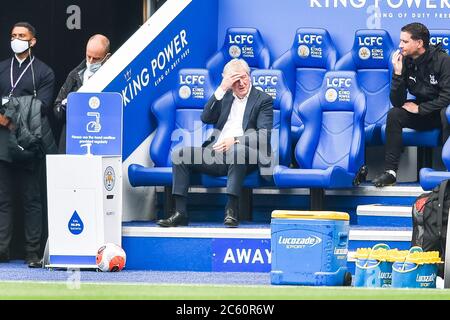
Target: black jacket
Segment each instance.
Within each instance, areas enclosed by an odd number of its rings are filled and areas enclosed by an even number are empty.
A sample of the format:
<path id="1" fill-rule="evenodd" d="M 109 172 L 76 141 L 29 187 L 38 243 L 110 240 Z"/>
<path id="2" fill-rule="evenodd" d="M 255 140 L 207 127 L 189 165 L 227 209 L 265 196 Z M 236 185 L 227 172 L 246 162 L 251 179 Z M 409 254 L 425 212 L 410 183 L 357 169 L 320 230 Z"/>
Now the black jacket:
<path id="1" fill-rule="evenodd" d="M 41 113 L 45 115 L 52 106 L 53 98 L 54 83 L 55 79 L 53 70 L 42 61 L 35 57 L 33 65 L 35 79 L 36 93 L 36 98 L 42 102 Z M 30 60 L 30 56 L 19 66 L 17 59 L 11 57 L 0 62 L 0 96 L 8 96 L 11 90 L 11 81 L 10 77 L 11 61 L 13 61 L 13 81 L 15 82 L 26 67 Z M 33 95 L 33 84 L 31 68 L 29 67 L 18 84 L 13 93 L 14 97 L 26 96 Z M 7 161 L 11 161 L 8 150 L 8 144 L 10 133 L 8 128 L 0 126 L 0 160 Z"/>
<path id="2" fill-rule="evenodd" d="M 30 95 L 30 96 L 13 97 L 7 105 L 12 106 L 16 110 L 16 114 L 9 116 L 15 125 L 15 132 L 19 143 L 24 147 L 26 147 L 34 142 L 33 140 L 40 139 L 43 153 L 46 154 L 54 154 L 57 150 L 54 138 L 48 120 L 46 116 L 41 115 L 41 109 L 42 102 Z"/>
<path id="3" fill-rule="evenodd" d="M 436 46 L 430 45 L 424 54 L 415 59 L 408 57 L 403 58 L 403 67 L 401 76 L 393 74 L 391 85 L 390 98 L 391 102 L 394 107 L 402 107 L 407 100 L 407 91 L 415 96 L 414 102 L 419 105 L 419 115 L 426 115 L 442 109 L 450 105 L 450 56 L 443 51 L 440 45 Z"/>
<path id="4" fill-rule="evenodd" d="M 68 74 L 66 80 L 61 88 L 55 101 L 53 109 L 56 119 L 63 124 L 58 148 L 58 152 L 62 154 L 66 154 L 66 106 L 63 105 L 62 102 L 72 92 L 76 92 L 82 85 L 82 80 L 83 74 L 86 69 L 86 62 L 84 59 L 79 65 Z"/>
<path id="5" fill-rule="evenodd" d="M 14 124 L 14 128 L 10 134 L 9 144 L 7 144 L 8 150 L 4 157 L 2 156 L 1 160 L 18 164 L 24 167 L 34 168 L 35 160 L 43 158 L 47 154 L 54 154 L 57 150 L 52 132 L 46 116 L 41 114 L 42 106 L 42 102 L 38 99 L 31 95 L 26 96 L 12 97 L 7 104 L 1 107 L 6 117 L 10 118 L 12 123 Z"/>

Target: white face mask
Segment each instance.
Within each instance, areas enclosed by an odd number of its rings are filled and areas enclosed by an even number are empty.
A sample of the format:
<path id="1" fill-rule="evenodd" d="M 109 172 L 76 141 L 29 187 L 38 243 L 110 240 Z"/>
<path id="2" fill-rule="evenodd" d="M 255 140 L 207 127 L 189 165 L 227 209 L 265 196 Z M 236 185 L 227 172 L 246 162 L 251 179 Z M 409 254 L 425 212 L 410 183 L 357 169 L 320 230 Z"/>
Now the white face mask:
<path id="1" fill-rule="evenodd" d="M 29 41 L 25 40 L 15 39 L 11 41 L 11 49 L 12 49 L 14 53 L 19 54 L 25 52 L 28 48 L 29 50 Z"/>

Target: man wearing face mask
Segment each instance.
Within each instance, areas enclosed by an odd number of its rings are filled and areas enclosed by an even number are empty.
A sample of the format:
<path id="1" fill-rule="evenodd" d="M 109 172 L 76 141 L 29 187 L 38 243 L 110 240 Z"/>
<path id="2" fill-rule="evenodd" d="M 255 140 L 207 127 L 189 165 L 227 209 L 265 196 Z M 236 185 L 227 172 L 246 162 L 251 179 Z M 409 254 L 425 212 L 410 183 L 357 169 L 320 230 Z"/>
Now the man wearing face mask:
<path id="1" fill-rule="evenodd" d="M 13 162 L 8 146 L 8 142 L 11 135 L 10 131 L 15 125 L 8 116 L 0 114 L 0 262 L 9 261 L 9 246 L 12 238 L 13 216 L 12 200 L 13 196 L 18 196 L 24 212 L 25 244 L 25 259 L 30 267 L 40 266 L 40 260 L 39 256 L 42 231 L 42 211 L 40 181 L 43 165 L 42 159 L 34 158 L 25 164 Z M 45 116 L 51 108 L 53 99 L 54 79 L 54 74 L 51 68 L 34 56 L 32 52 L 37 42 L 35 28 L 27 22 L 19 22 L 14 25 L 11 31 L 11 48 L 13 52 L 12 57 L 0 62 L 0 93 L 2 97 L 2 106 L 15 97 L 33 96 L 42 103 L 40 113 Z"/>
<path id="2" fill-rule="evenodd" d="M 86 59 L 81 62 L 77 67 L 70 72 L 65 82 L 61 88 L 54 104 L 54 112 L 56 117 L 63 125 L 59 143 L 58 152 L 62 154 L 66 154 L 66 116 L 67 96 L 72 92 L 78 91 L 79 88 L 86 83 L 91 76 L 104 64 L 111 54 L 110 53 L 110 41 L 104 35 L 96 34 L 89 39 L 86 48 Z"/>

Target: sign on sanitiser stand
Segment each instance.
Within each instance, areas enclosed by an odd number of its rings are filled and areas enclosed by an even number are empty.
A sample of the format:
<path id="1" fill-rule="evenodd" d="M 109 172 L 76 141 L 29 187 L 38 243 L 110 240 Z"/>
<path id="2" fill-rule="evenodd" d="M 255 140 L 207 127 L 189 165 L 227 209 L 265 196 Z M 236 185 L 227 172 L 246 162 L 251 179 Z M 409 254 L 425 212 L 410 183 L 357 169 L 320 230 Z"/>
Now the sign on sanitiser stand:
<path id="1" fill-rule="evenodd" d="M 47 155 L 48 214 L 49 234 L 48 248 L 49 256 L 46 267 L 77 268 L 96 268 L 96 252 L 104 243 L 113 243 L 121 245 L 122 199 L 122 96 L 117 93 L 72 93 L 68 96 L 67 113 L 67 155 Z"/>
<path id="2" fill-rule="evenodd" d="M 87 146 L 90 145 L 90 153 L 95 155 L 114 156 L 122 156 L 122 96 L 118 93 L 71 93 L 68 97 L 67 117 L 68 121 L 66 138 L 67 154 L 74 154 L 83 155 L 87 153 Z M 69 107 L 74 105 L 75 108 Z"/>

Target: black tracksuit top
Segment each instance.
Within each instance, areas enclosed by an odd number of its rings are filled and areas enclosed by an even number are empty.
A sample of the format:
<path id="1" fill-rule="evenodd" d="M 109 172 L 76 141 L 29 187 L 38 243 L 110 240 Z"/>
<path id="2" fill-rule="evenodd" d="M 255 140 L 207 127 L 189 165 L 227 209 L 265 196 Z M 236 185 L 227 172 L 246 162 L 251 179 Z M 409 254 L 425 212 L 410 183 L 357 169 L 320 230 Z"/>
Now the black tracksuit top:
<path id="1" fill-rule="evenodd" d="M 416 97 L 413 101 L 419 105 L 419 115 L 426 115 L 438 111 L 450 105 L 450 57 L 446 52 L 442 50 L 440 45 L 436 46 L 430 45 L 424 54 L 415 59 L 408 57 L 403 58 L 403 67 L 401 76 L 393 74 L 391 83 L 390 98 L 391 102 L 394 107 L 402 107 L 407 100 L 407 91 Z"/>

